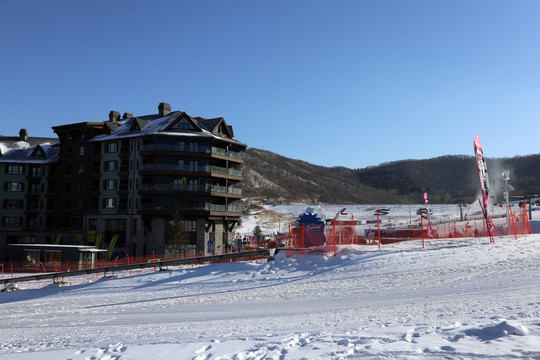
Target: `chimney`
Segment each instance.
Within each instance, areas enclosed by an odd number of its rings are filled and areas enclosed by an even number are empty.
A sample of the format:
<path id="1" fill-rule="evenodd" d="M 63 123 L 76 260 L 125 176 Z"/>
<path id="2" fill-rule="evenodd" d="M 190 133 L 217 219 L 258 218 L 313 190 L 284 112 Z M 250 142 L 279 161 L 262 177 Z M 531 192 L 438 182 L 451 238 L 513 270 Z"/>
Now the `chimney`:
<path id="1" fill-rule="evenodd" d="M 28 131 L 25 129 L 20 129 L 19 133 L 19 137 L 21 141 L 26 141 L 28 138 Z"/>
<path id="2" fill-rule="evenodd" d="M 120 116 L 119 112 L 115 111 L 110 111 L 109 116 L 109 121 L 113 122 L 117 122 L 115 121 L 119 120 Z"/>
<path id="3" fill-rule="evenodd" d="M 158 107 L 160 117 L 161 116 L 165 116 L 171 113 L 171 108 L 170 104 L 161 102 Z"/>
<path id="4" fill-rule="evenodd" d="M 124 113 L 122 118 L 124 119 L 128 119 L 133 118 L 133 114 L 131 113 L 126 113 L 128 112 Z"/>

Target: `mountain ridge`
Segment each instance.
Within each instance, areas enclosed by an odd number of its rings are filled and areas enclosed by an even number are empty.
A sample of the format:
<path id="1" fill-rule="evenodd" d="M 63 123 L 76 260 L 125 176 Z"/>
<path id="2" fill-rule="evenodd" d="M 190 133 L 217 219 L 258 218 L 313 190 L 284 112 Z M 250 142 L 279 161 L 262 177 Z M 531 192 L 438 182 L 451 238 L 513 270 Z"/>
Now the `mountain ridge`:
<path id="1" fill-rule="evenodd" d="M 479 190 L 476 162 L 473 156 L 459 155 L 448 155 L 419 160 L 399 160 L 359 169 L 352 169 L 341 166 L 327 167 L 312 164 L 302 160 L 292 159 L 267 150 L 248 148 L 244 154 L 242 190 L 245 197 L 255 199 L 264 199 L 274 202 L 370 203 L 406 203 L 428 191 L 432 203 L 470 203 L 476 200 Z M 490 190 L 494 197 L 494 201 L 502 201 L 502 170 L 510 169 L 511 179 L 509 183 L 515 188 L 510 195 L 528 195 L 539 192 L 540 176 L 540 154 L 507 158 L 488 158 L 487 163 L 490 180 Z"/>

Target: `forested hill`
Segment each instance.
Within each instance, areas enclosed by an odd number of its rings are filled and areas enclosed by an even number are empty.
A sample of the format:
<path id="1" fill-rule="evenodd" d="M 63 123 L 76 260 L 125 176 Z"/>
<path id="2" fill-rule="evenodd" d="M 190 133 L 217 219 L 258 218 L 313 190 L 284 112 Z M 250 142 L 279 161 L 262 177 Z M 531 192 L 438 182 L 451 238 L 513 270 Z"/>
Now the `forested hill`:
<path id="1" fill-rule="evenodd" d="M 243 189 L 244 196 L 250 198 L 262 198 L 272 201 L 295 202 L 295 201 L 333 203 L 406 203 L 417 200 L 424 192 L 428 192 L 432 203 L 455 203 L 475 201 L 479 193 L 478 177 L 474 156 L 446 156 L 423 160 L 403 160 L 360 169 L 352 169 L 341 167 L 326 167 L 314 165 L 300 160 L 290 159 L 269 151 L 249 147 L 244 154 L 243 174 L 244 178 Z M 506 169 L 510 170 L 510 183 L 514 188 L 510 195 L 525 195 L 540 193 L 540 154 L 509 158 L 487 159 L 491 193 L 495 195 L 495 201 L 502 201 L 502 171 Z"/>

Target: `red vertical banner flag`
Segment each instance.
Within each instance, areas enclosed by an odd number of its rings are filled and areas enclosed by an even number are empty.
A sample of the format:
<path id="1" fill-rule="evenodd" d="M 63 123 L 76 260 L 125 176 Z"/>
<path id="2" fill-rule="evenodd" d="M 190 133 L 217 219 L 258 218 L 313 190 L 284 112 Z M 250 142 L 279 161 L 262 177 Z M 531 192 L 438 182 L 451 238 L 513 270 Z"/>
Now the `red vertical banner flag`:
<path id="1" fill-rule="evenodd" d="M 475 135 L 474 142 L 474 149 L 476 160 L 479 179 L 481 192 L 482 196 L 482 200 L 481 204 L 483 213 L 486 223 L 487 228 L 492 242 L 494 242 L 493 233 L 494 227 L 492 222 L 488 215 L 489 191 L 489 182 L 488 178 L 487 165 L 485 160 L 481 143 L 479 137 Z"/>

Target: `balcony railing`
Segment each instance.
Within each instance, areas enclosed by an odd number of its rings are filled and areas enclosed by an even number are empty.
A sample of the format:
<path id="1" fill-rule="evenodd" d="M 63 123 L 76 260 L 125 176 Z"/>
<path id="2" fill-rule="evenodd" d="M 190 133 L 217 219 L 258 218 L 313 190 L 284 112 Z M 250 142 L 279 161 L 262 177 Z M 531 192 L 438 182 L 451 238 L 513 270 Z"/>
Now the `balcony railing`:
<path id="1" fill-rule="evenodd" d="M 192 148 L 188 146 L 181 146 L 173 144 L 149 144 L 141 146 L 140 151 L 172 151 L 181 152 L 204 153 L 210 153 L 211 151 L 210 147 L 206 146 L 200 146 Z"/>
<path id="2" fill-rule="evenodd" d="M 200 192 L 210 192 L 210 185 L 208 184 L 201 185 L 193 184 L 181 184 L 183 183 L 178 184 L 172 183 L 174 184 L 141 184 L 139 189 L 145 191 L 177 191 Z"/>
<path id="3" fill-rule="evenodd" d="M 174 184 L 142 184 L 139 186 L 139 190 L 146 191 L 176 191 L 199 192 L 206 192 L 227 193 L 232 194 L 241 195 L 242 193 L 241 189 L 232 187 L 227 188 L 226 186 L 205 184 L 201 185 L 193 184 Z"/>
<path id="4" fill-rule="evenodd" d="M 242 190 L 239 188 L 229 187 L 229 191 L 228 189 L 229 194 L 233 194 L 240 195 L 242 194 Z"/>
<path id="5" fill-rule="evenodd" d="M 240 177 L 242 176 L 242 172 L 239 170 L 233 169 L 229 169 L 228 173 L 232 176 L 236 176 Z"/>
<path id="6" fill-rule="evenodd" d="M 226 175 L 241 177 L 243 173 L 239 170 L 233 169 L 229 169 L 222 167 L 210 165 L 186 165 L 164 164 L 141 164 L 141 170 L 146 171 L 172 171 L 193 172 L 210 173 L 210 172 L 219 174 Z"/>
<path id="7" fill-rule="evenodd" d="M 175 211 L 209 211 L 224 212 L 241 213 L 242 211 L 241 206 L 237 205 L 231 205 L 217 204 L 205 203 L 204 206 L 181 207 L 175 206 L 164 206 L 149 204 L 142 204 L 142 210 L 152 210 Z"/>
<path id="8" fill-rule="evenodd" d="M 195 172 L 199 172 L 210 173 L 210 165 L 197 165 L 199 166 L 191 165 L 187 165 L 165 164 L 141 164 L 141 170 L 160 171 L 174 171 Z"/>
<path id="9" fill-rule="evenodd" d="M 242 159 L 242 154 L 238 152 L 232 151 L 229 150 L 216 147 L 212 147 L 211 150 L 212 154 L 218 154 L 216 155 L 226 156 L 238 159 Z"/>

